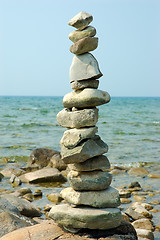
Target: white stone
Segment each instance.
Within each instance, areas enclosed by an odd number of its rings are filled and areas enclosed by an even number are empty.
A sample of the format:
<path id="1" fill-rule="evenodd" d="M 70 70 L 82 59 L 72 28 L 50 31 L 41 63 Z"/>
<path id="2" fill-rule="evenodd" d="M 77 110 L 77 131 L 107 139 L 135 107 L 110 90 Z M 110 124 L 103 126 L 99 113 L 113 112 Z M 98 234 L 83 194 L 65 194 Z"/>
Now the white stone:
<path id="1" fill-rule="evenodd" d="M 119 194 L 117 190 L 111 187 L 110 187 L 107 189 L 99 191 L 75 191 L 73 188 L 69 187 L 64 189 L 63 189 L 60 194 L 62 198 L 63 198 L 68 202 L 72 204 L 79 205 L 88 205 L 97 208 L 110 208 L 110 207 L 114 208 L 120 205 L 120 201 Z"/>
<path id="2" fill-rule="evenodd" d="M 102 75 L 102 74 L 99 69 L 99 66 L 97 61 L 91 53 L 85 53 L 81 55 L 75 55 L 73 58 L 72 63 L 70 69 L 70 82 L 76 81 L 87 80 L 92 78 L 97 79 L 101 77 Z"/>
<path id="3" fill-rule="evenodd" d="M 101 90 L 90 88 L 84 88 L 86 89 L 74 91 L 69 93 L 64 96 L 63 101 L 63 106 L 66 108 L 70 108 L 74 107 L 79 108 L 93 107 L 97 106 L 102 105 L 109 102 L 110 100 L 110 95 L 106 92 Z"/>
<path id="4" fill-rule="evenodd" d="M 91 21 L 92 23 L 93 17 L 93 16 L 88 13 L 87 13 L 83 11 L 82 11 L 79 13 L 71 19 L 70 20 L 68 23 L 69 25 L 74 27 L 80 30 L 82 30 L 88 26 Z"/>

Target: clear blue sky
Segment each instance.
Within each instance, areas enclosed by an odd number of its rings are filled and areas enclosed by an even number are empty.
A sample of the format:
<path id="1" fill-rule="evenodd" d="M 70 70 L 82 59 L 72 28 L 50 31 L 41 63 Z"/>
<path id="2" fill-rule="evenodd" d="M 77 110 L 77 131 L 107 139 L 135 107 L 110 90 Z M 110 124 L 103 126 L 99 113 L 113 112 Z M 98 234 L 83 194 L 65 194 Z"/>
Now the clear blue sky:
<path id="1" fill-rule="evenodd" d="M 67 24 L 70 19 L 81 11 L 86 11 L 93 15 L 94 19 L 91 25 L 97 28 L 97 37 L 99 37 L 99 46 L 93 53 L 99 63 L 103 76 L 100 80 L 100 87 L 98 88 L 109 92 L 111 96 L 160 96 L 160 0 L 154 0 L 71 0 L 0 0 L 0 95 L 18 95 L 61 96 L 71 91 L 69 80 L 69 69 L 74 55 L 69 52 L 69 48 L 72 43 L 68 38 L 68 34 L 75 29 Z"/>

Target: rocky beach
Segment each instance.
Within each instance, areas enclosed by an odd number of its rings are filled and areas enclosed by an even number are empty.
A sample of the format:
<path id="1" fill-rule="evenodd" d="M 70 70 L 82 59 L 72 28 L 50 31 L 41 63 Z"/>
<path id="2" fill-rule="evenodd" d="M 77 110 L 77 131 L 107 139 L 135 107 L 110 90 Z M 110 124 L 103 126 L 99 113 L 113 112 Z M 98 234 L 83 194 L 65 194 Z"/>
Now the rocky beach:
<path id="1" fill-rule="evenodd" d="M 156 161 L 130 161 L 131 156 L 128 148 L 125 155 L 121 156 L 126 146 L 127 140 L 124 146 L 119 146 L 125 127 L 123 128 L 123 132 L 113 128 L 109 130 L 110 120 L 104 116 L 105 107 L 98 110 L 97 106 L 109 103 L 110 97 L 107 92 L 97 89 L 99 85 L 99 79 L 102 75 L 97 61 L 90 51 L 94 51 L 98 45 L 95 28 L 89 25 L 94 19 L 89 13 L 81 12 L 69 21 L 69 25 L 77 28 L 77 30 L 69 34 L 69 38 L 73 43 L 69 51 L 74 54 L 70 70 L 70 83 L 73 91 L 65 95 L 63 99 L 64 110 L 57 111 L 57 121 L 60 126 L 68 129 L 63 132 L 57 125 L 53 127 L 62 134 L 54 141 L 60 140 L 60 149 L 42 146 L 33 150 L 27 149 L 31 157 L 16 157 L 1 155 L 0 162 L 0 178 L 1 182 L 0 197 L 0 236 L 2 240 L 23 239 L 82 239 L 135 240 L 160 239 L 160 181 L 160 168 Z M 107 131 L 118 132 L 119 138 L 114 140 L 111 145 L 109 140 L 107 141 Z M 143 154 L 147 153 L 145 146 L 147 139 L 146 135 L 143 139 L 142 150 L 137 157 L 143 159 Z M 128 143 L 134 142 L 134 137 L 140 133 L 137 127 L 135 132 L 133 128 Z M 115 150 L 115 155 L 108 154 L 108 145 Z M 158 133 L 158 122 L 154 121 L 155 133 Z M 29 108 L 24 108 L 19 111 L 28 111 Z M 148 124 L 147 132 L 152 126 Z M 108 144 L 102 140 L 103 136 Z M 134 155 L 138 154 L 134 148 Z M 113 122 L 116 126 L 116 117 Z M 14 145 L 15 150 L 19 145 Z M 14 137 L 20 137 L 16 133 Z M 44 110 L 43 114 L 47 117 Z M 128 161 L 124 162 L 127 157 Z"/>

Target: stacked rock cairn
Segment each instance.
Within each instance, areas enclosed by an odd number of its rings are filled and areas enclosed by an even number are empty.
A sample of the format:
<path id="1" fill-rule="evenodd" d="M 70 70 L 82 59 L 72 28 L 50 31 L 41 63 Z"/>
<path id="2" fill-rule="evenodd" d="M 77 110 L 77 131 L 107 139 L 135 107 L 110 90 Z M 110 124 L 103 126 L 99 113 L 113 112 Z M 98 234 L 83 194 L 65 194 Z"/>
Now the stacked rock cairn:
<path id="1" fill-rule="evenodd" d="M 98 44 L 98 38 L 94 37 L 96 33 L 96 29 L 92 26 L 88 26 L 93 19 L 92 15 L 85 12 L 81 12 L 69 21 L 69 25 L 78 29 L 69 34 L 69 38 L 74 44 L 70 47 L 70 51 L 75 54 L 70 69 L 70 81 L 73 91 L 65 95 L 63 99 L 63 105 L 65 108 L 57 114 L 57 121 L 60 126 L 67 128 L 60 142 L 61 148 L 61 156 L 64 162 L 68 165 L 69 171 L 68 176 L 68 180 L 71 187 L 65 188 L 61 191 L 61 196 L 68 203 L 54 206 L 50 211 L 49 216 L 56 222 L 61 225 L 70 232 L 75 232 L 81 229 L 110 229 L 119 226 L 121 222 L 121 213 L 119 208 L 120 202 L 118 191 L 110 186 L 112 180 L 112 176 L 109 172 L 110 164 L 108 158 L 104 155 L 108 150 L 108 145 L 96 134 L 99 129 L 95 126 L 98 120 L 98 111 L 97 106 L 110 102 L 110 97 L 108 93 L 97 89 L 99 84 L 99 79 L 102 75 L 99 69 L 98 62 L 90 52 L 97 48 Z"/>

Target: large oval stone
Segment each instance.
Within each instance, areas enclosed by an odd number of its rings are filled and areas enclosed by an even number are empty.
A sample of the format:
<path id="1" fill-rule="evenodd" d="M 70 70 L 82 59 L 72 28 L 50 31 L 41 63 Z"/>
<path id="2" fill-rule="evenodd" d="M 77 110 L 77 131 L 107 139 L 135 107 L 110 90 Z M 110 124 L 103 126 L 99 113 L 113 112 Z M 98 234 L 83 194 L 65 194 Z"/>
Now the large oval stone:
<path id="1" fill-rule="evenodd" d="M 92 51 L 96 49 L 98 45 L 98 38 L 94 37 L 86 37 L 82 39 L 81 39 L 75 43 L 70 47 L 70 52 L 74 54 L 78 55 Z"/>
<path id="2" fill-rule="evenodd" d="M 77 228 L 82 229 L 80 228 L 97 229 L 109 229 L 114 228 L 120 225 L 121 223 L 121 214 L 120 209 L 116 208 L 95 209 L 91 207 L 81 207 L 73 208 L 67 204 L 62 204 L 64 205 L 57 205 L 53 207 L 52 208 L 49 213 L 49 217 L 53 219 L 56 222 L 60 224 L 69 228 Z"/>
<path id="3" fill-rule="evenodd" d="M 74 31 L 69 34 L 69 39 L 73 42 L 75 43 L 76 42 L 83 38 L 88 37 L 94 37 L 96 34 L 96 29 L 94 27 L 90 26 L 87 27 L 81 31 L 79 30 Z"/>
<path id="4" fill-rule="evenodd" d="M 84 172 L 70 171 L 68 175 L 68 179 L 71 186 L 74 190 L 84 191 L 91 190 L 102 190 L 106 189 L 110 186 L 112 179 L 112 175 L 109 173 L 98 170 L 96 171 L 88 172 Z"/>
<path id="5" fill-rule="evenodd" d="M 93 80 L 89 80 L 75 81 L 71 82 L 71 88 L 75 90 L 77 90 L 87 88 L 92 88 L 97 89 L 99 85 L 99 80 L 91 79 Z"/>
<path id="6" fill-rule="evenodd" d="M 69 149 L 67 148 L 63 145 L 61 145 L 61 156 L 63 161 L 67 164 L 72 163 L 76 163 L 83 162 L 92 157 L 101 155 L 107 152 L 108 151 L 108 147 L 106 143 L 105 143 L 98 137 L 99 138 L 91 139 L 90 139 L 81 143 L 72 149 Z"/>
<path id="7" fill-rule="evenodd" d="M 97 108 L 94 108 L 90 109 L 86 109 L 74 111 L 72 111 L 68 109 L 64 109 L 57 114 L 57 121 L 60 126 L 68 128 L 80 128 L 92 126 L 95 126 L 98 120 L 98 110 Z"/>
<path id="8" fill-rule="evenodd" d="M 70 170 L 79 171 L 92 171 L 96 170 L 109 171 L 110 167 L 110 163 L 107 157 L 103 155 L 99 155 L 101 156 L 97 156 L 89 159 L 84 162 L 80 163 L 69 164 L 68 166 Z"/>
<path id="9" fill-rule="evenodd" d="M 84 29 L 85 28 L 89 25 L 90 21 L 91 23 L 93 19 L 93 16 L 86 12 L 82 11 L 76 15 L 71 19 L 70 20 L 68 23 L 69 25 L 74 27 L 80 30 Z"/>
<path id="10" fill-rule="evenodd" d="M 77 81 L 85 80 L 93 78 L 96 79 L 100 78 L 102 75 L 102 73 L 100 71 L 99 66 L 97 61 L 91 53 L 85 53 L 81 55 L 75 55 L 73 58 L 72 63 L 70 69 L 70 82 Z"/>
<path id="11" fill-rule="evenodd" d="M 80 108 L 93 107 L 97 106 L 102 105 L 109 102 L 110 100 L 110 96 L 107 92 L 99 90 L 98 89 L 86 88 L 86 89 L 75 91 L 69 93 L 64 96 L 63 101 L 63 106 L 67 108 L 71 108 L 73 107 Z"/>
<path id="12" fill-rule="evenodd" d="M 63 199 L 64 199 L 68 202 L 75 205 L 88 205 L 97 208 L 108 208 L 112 207 L 114 208 L 119 206 L 120 204 L 120 200 L 118 190 L 112 187 L 110 187 L 104 190 L 98 191 L 75 191 L 73 188 L 69 187 L 64 189 L 63 189 L 60 194 Z"/>

